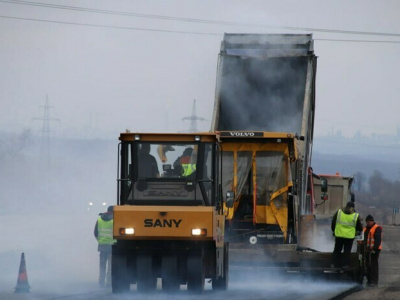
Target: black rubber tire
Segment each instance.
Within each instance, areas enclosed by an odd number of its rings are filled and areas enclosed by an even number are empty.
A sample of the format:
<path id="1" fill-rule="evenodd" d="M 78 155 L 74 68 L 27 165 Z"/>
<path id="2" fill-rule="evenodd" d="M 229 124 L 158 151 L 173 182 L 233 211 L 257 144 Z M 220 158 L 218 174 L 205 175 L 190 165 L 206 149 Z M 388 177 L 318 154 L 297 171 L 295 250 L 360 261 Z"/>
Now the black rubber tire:
<path id="1" fill-rule="evenodd" d="M 137 255 L 137 260 L 136 264 L 137 268 L 137 290 L 140 292 L 151 292 L 155 290 L 156 288 L 157 283 L 157 279 L 154 273 L 153 268 L 153 259 L 152 255 Z"/>
<path id="2" fill-rule="evenodd" d="M 162 289 L 169 292 L 175 292 L 179 290 L 180 286 L 180 279 L 178 269 L 178 257 L 175 255 L 164 255 L 162 258 L 162 271 L 161 269 L 162 275 Z"/>
<path id="3" fill-rule="evenodd" d="M 214 278 L 212 281 L 212 289 L 215 290 L 223 290 L 223 291 L 228 289 L 229 275 L 229 244 L 227 243 L 225 243 L 224 250 L 224 276 L 219 278 Z"/>
<path id="4" fill-rule="evenodd" d="M 189 254 L 188 258 L 187 259 L 187 287 L 189 292 L 198 293 L 203 293 L 204 291 L 205 279 L 204 262 L 203 255 L 199 254 Z"/>
<path id="5" fill-rule="evenodd" d="M 114 254 L 113 252 L 112 257 L 112 264 L 111 262 L 112 267 L 111 272 L 112 270 L 112 292 L 115 293 L 121 293 L 128 292 L 130 287 L 130 285 L 128 275 L 128 271 L 127 260 L 126 255 L 122 254 Z"/>

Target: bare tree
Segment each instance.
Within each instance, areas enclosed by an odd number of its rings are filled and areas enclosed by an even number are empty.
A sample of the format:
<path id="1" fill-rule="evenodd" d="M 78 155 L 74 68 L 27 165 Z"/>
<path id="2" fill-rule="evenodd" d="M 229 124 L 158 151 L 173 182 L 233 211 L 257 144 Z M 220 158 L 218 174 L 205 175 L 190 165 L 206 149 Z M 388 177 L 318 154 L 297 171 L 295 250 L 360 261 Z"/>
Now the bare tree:
<path id="1" fill-rule="evenodd" d="M 30 129 L 26 129 L 22 131 L 22 133 L 16 136 L 6 137 L 0 138 L 0 161 L 4 160 L 5 159 L 13 159 L 19 155 L 29 144 L 32 140 L 32 134 Z"/>
<path id="2" fill-rule="evenodd" d="M 356 191 L 362 191 L 365 184 L 366 178 L 365 174 L 359 171 L 360 172 L 355 173 L 354 178 L 354 182 L 353 184 Z"/>

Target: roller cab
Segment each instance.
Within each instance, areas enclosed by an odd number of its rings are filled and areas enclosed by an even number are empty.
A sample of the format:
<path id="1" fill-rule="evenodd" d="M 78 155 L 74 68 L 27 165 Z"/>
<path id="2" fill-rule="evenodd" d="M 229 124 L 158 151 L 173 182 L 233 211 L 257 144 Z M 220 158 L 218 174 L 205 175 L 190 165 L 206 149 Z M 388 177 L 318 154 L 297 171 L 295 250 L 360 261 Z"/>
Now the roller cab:
<path id="1" fill-rule="evenodd" d="M 213 289 L 226 289 L 228 282 L 228 245 L 224 238 L 225 216 L 223 212 L 224 200 L 220 189 L 221 171 L 221 155 L 219 141 L 219 135 L 211 133 L 181 134 L 154 134 L 122 133 L 120 137 L 118 167 L 118 202 L 114 209 L 114 224 L 113 233 L 115 241 L 112 252 L 112 284 L 113 294 L 129 290 L 131 284 L 136 284 L 139 292 L 148 292 L 157 288 L 158 278 L 164 291 L 178 291 L 181 285 L 186 285 L 189 291 L 202 293 L 206 278 L 211 280 Z"/>

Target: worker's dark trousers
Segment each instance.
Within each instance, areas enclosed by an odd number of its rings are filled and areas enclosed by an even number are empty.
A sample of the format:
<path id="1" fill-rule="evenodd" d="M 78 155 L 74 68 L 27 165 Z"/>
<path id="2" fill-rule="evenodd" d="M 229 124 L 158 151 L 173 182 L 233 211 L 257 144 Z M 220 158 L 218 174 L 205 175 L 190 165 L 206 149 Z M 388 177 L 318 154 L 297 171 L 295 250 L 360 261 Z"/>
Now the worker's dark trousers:
<path id="1" fill-rule="evenodd" d="M 375 254 L 369 253 L 367 253 L 367 284 L 377 285 L 379 280 L 379 263 L 378 265 L 379 253 L 381 251 L 376 251 Z"/>
<path id="2" fill-rule="evenodd" d="M 106 252 L 100 251 L 100 266 L 99 264 L 100 269 L 99 282 L 100 286 L 105 286 L 105 284 L 110 285 L 111 283 L 111 254 L 110 252 Z"/>
<path id="3" fill-rule="evenodd" d="M 352 247 L 353 241 L 353 239 L 351 239 L 336 237 L 335 240 L 335 245 L 333 253 L 333 262 L 335 266 L 335 267 L 348 266 L 350 265 L 350 255 Z M 343 259 L 341 253 L 343 248 Z"/>

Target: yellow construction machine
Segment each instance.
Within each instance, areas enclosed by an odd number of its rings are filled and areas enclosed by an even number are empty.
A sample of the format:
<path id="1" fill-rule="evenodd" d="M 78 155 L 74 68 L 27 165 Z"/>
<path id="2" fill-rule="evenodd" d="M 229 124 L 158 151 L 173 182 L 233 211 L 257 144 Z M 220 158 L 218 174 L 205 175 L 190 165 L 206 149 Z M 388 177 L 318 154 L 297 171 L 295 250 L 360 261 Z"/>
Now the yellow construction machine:
<path id="1" fill-rule="evenodd" d="M 230 256 L 232 264 L 244 266 L 272 266 L 291 267 L 291 270 L 303 270 L 302 265 L 306 259 L 309 266 L 309 241 L 312 237 L 312 228 L 314 217 L 314 200 L 312 187 L 313 174 L 310 168 L 303 174 L 299 143 L 303 142 L 295 135 L 286 133 L 270 132 L 251 132 L 247 131 L 233 137 L 231 132 L 221 132 L 221 138 L 223 154 L 223 181 L 222 188 L 223 192 L 234 191 L 235 199 L 233 207 L 225 209 L 227 217 L 226 230 L 226 237 L 230 244 Z M 308 183 L 303 191 L 301 184 L 304 180 Z M 327 190 L 323 186 L 322 193 Z"/>
<path id="2" fill-rule="evenodd" d="M 178 291 L 181 285 L 187 285 L 188 291 L 203 292 L 206 277 L 211 280 L 213 289 L 226 289 L 228 284 L 228 245 L 224 238 L 225 217 L 223 213 L 223 206 L 231 206 L 233 199 L 228 198 L 223 201 L 220 187 L 221 175 L 221 156 L 218 135 L 212 133 L 178 134 L 132 133 L 127 132 L 120 135 L 118 170 L 118 202 L 114 209 L 114 225 L 113 234 L 116 241 L 112 249 L 112 293 L 128 292 L 131 284 L 137 283 L 137 291 L 151 291 L 157 288 L 157 278 L 161 279 L 162 289 L 168 291 Z"/>
<path id="3" fill-rule="evenodd" d="M 222 192 L 234 191 L 234 204 L 232 208 L 225 207 L 226 220 L 226 238 L 230 244 L 230 260 L 233 265 L 277 266 L 292 271 L 316 273 L 341 272 L 341 270 L 331 268 L 331 251 L 322 252 L 311 247 L 315 238 L 315 216 L 316 202 L 313 179 L 318 177 L 312 171 L 311 164 L 315 109 L 315 83 L 317 64 L 317 58 L 314 52 L 312 34 L 225 34 L 221 46 L 218 63 L 216 90 L 211 130 L 220 132 L 223 155 L 223 175 Z M 327 191 L 326 178 L 320 178 L 319 195 L 325 195 Z M 351 274 L 356 274 L 359 265 L 352 265 Z"/>

